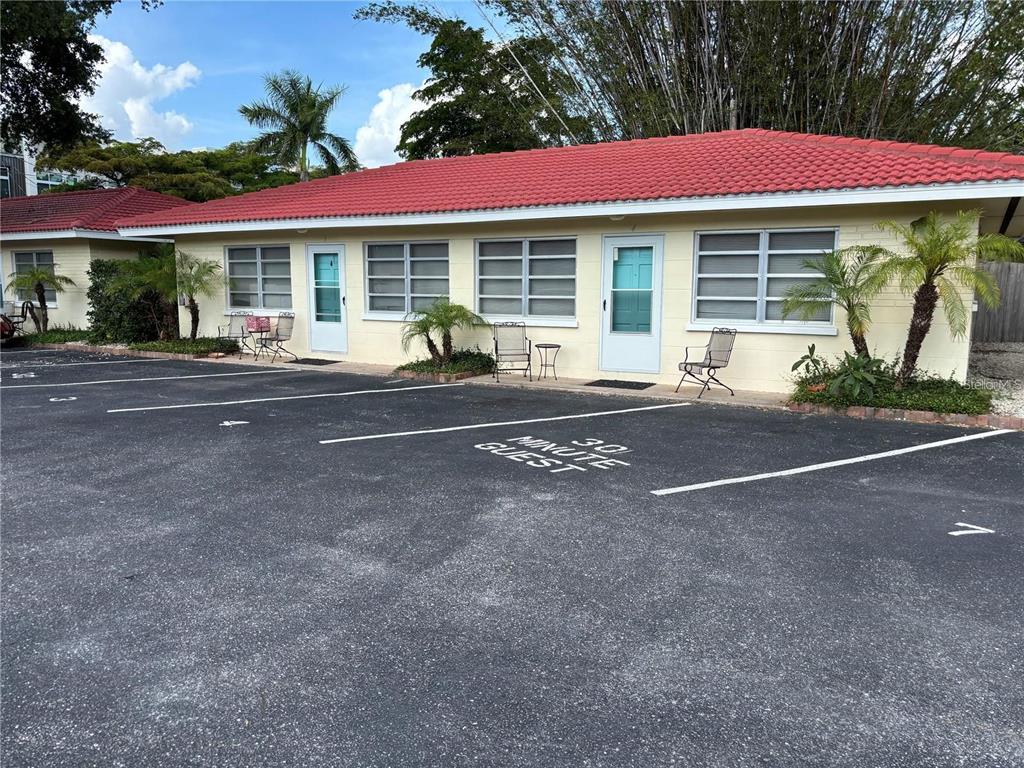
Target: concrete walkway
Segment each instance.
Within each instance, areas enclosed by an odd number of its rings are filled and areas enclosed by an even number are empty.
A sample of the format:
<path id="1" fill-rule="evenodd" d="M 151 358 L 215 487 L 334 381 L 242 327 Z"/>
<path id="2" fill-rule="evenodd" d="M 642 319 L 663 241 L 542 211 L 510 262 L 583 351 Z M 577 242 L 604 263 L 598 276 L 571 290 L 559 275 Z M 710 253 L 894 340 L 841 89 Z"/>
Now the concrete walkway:
<path id="1" fill-rule="evenodd" d="M 698 386 L 686 384 L 676 393 L 673 385 L 659 384 L 640 390 L 585 386 L 591 379 L 553 378 L 539 379 L 535 377 L 532 382 L 518 374 L 506 374 L 501 376 L 500 382 L 495 382 L 491 375 L 476 376 L 460 380 L 465 383 L 474 385 L 560 391 L 588 394 L 600 394 L 626 397 L 653 398 L 690 401 L 763 408 L 787 408 L 787 395 L 778 393 L 736 390 L 735 396 L 730 396 L 728 391 L 716 387 L 706 393 L 697 401 L 696 397 L 700 390 Z M 249 355 L 240 359 L 236 356 L 220 357 L 220 362 L 252 364 L 271 367 L 371 375 L 391 378 L 396 375 L 393 366 L 346 362 L 340 362 L 327 365 L 305 365 L 279 362 L 273 363 L 263 360 L 254 362 Z"/>

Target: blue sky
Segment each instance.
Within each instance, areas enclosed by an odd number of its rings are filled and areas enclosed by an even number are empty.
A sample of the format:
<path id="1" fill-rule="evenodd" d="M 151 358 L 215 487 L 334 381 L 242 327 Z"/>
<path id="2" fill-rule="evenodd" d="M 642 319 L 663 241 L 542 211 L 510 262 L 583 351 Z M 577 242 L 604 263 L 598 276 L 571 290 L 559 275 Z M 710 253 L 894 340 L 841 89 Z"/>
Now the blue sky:
<path id="1" fill-rule="evenodd" d="M 354 20 L 352 15 L 362 2 L 187 2 L 171 0 L 150 11 L 143 11 L 135 0 L 123 0 L 108 17 L 100 18 L 93 33 L 101 38 L 108 57 L 97 92 L 86 103 L 121 140 L 151 135 L 173 149 L 222 146 L 234 140 L 250 138 L 256 133 L 236 111 L 239 105 L 263 98 L 262 74 L 292 67 L 323 83 L 347 85 L 348 91 L 331 119 L 331 129 L 356 143 L 362 161 L 370 166 L 394 161 L 392 150 L 400 124 L 417 106 L 410 94 L 426 77 L 415 61 L 429 44 L 429 39 L 399 24 Z M 445 14 L 461 16 L 475 26 L 486 26 L 473 2 L 442 4 Z"/>

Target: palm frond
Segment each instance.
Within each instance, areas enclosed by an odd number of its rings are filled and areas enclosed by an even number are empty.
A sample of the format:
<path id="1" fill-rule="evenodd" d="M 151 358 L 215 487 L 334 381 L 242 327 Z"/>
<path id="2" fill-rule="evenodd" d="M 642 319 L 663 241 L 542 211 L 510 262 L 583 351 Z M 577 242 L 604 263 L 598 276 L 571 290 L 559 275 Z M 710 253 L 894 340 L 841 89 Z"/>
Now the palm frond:
<path id="1" fill-rule="evenodd" d="M 950 330 L 951 335 L 955 338 L 961 338 L 966 332 L 968 316 L 968 311 L 958 286 L 950 279 L 946 277 L 941 277 L 936 280 L 935 286 L 938 292 Z"/>

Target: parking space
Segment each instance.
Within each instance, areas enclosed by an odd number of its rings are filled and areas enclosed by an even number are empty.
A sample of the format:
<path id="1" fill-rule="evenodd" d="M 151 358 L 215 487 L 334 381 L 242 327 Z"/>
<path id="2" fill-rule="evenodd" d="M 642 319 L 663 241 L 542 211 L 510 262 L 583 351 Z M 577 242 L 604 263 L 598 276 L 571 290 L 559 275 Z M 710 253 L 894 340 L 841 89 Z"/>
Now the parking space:
<path id="1" fill-rule="evenodd" d="M 3 748 L 12 765 L 153 764 L 176 752 L 200 762 L 254 765 L 452 765 L 887 764 L 1013 765 L 1024 755 L 1024 691 L 1018 683 L 1024 654 L 1024 434 L 839 419 L 677 401 L 401 381 L 342 373 L 222 362 L 140 361 L 75 353 L 5 354 L 0 359 L 3 424 Z"/>

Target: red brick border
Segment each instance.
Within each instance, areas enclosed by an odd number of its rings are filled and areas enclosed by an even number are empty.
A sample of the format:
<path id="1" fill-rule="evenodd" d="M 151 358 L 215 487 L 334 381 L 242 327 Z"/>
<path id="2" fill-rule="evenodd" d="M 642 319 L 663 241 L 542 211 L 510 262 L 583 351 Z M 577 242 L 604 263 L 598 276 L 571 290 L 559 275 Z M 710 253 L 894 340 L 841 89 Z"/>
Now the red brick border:
<path id="1" fill-rule="evenodd" d="M 102 354 L 113 354 L 132 357 L 180 360 L 188 360 L 199 359 L 207 357 L 209 353 L 197 354 L 171 353 L 143 350 L 135 350 L 124 347 L 60 343 L 40 343 L 29 345 L 25 348 L 53 349 L 79 351 Z"/>
<path id="2" fill-rule="evenodd" d="M 429 373 L 404 370 L 395 370 L 394 374 L 400 378 L 407 379 L 428 381 L 438 383 L 450 383 L 469 378 L 480 375 L 472 372 L 464 372 L 452 374 L 438 373 Z"/>
<path id="3" fill-rule="evenodd" d="M 887 420 L 904 421 L 916 423 L 936 423 L 960 426 L 1024 430 L 1024 417 L 1008 416 L 992 414 L 975 415 L 959 414 L 945 414 L 928 411 L 852 406 L 845 409 L 810 403 L 788 403 L 791 412 Z"/>

